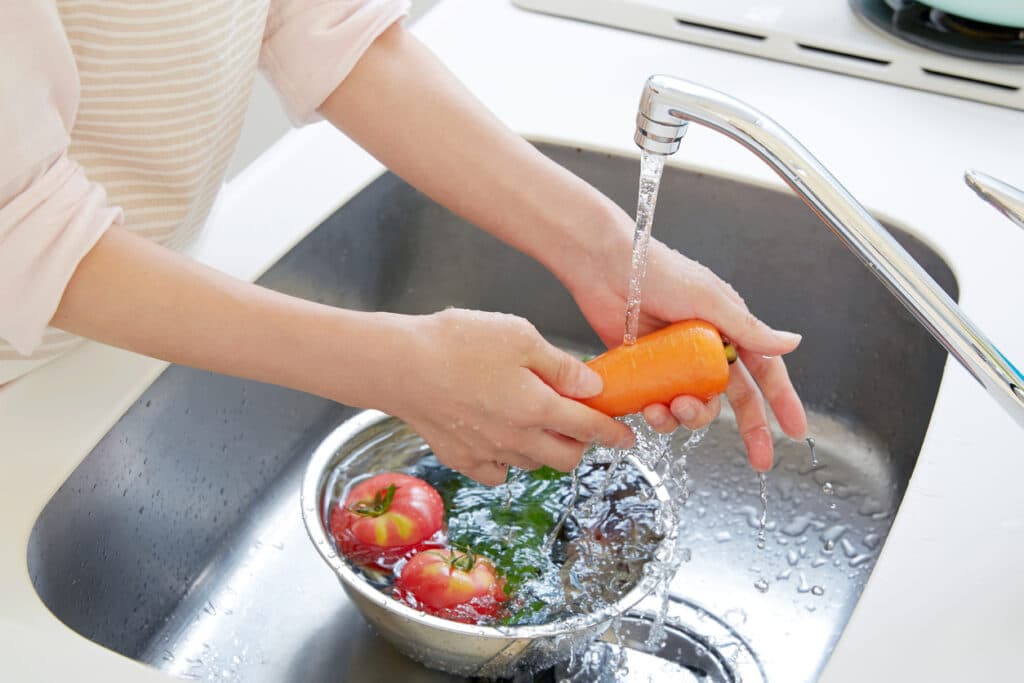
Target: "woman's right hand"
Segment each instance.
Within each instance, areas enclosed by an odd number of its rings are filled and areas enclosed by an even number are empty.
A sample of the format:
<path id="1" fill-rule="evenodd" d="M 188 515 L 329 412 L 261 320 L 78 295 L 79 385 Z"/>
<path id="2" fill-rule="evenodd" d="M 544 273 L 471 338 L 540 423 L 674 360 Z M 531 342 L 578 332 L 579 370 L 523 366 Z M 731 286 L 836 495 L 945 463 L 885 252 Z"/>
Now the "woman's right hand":
<path id="1" fill-rule="evenodd" d="M 378 402 L 380 408 L 404 420 L 424 438 L 442 463 L 482 483 L 493 486 L 505 481 L 508 465 L 530 470 L 545 465 L 568 472 L 580 462 L 585 449 L 591 442 L 616 447 L 631 447 L 634 437 L 629 427 L 572 399 L 597 395 L 603 389 L 600 377 L 579 360 L 547 342 L 527 320 L 511 315 L 449 308 L 435 314 L 410 318 L 413 326 L 408 345 L 403 344 Z"/>

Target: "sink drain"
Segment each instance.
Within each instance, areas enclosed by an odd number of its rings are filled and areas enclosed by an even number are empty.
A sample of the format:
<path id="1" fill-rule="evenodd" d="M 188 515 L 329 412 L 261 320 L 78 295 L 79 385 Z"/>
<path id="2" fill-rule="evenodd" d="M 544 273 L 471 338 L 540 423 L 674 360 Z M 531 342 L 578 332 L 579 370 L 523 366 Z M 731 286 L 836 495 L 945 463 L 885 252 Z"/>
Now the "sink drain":
<path id="1" fill-rule="evenodd" d="M 641 604 L 638 610 L 622 617 L 618 638 L 610 630 L 577 660 L 563 663 L 534 675 L 518 677 L 511 683 L 559 683 L 563 681 L 578 683 L 641 683 L 669 681 L 673 683 L 765 683 L 766 679 L 759 661 L 747 643 L 724 621 L 689 601 L 673 597 L 670 601 L 665 624 L 665 638 L 658 647 L 648 647 L 647 642 L 654 624 L 654 613 L 658 606 L 652 598 Z"/>

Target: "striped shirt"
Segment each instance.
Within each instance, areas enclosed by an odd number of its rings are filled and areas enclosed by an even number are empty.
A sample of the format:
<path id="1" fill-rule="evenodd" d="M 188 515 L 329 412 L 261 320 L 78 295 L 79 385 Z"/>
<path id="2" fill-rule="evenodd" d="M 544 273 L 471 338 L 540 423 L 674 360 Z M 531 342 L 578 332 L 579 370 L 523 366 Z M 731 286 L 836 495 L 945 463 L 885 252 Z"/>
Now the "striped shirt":
<path id="1" fill-rule="evenodd" d="M 59 0 L 21 0 L 0 6 L 0 149 L 12 151 L 0 158 L 0 385 L 67 351 L 80 340 L 47 325 L 77 264 L 110 225 L 118 224 L 168 247 L 180 249 L 194 239 L 212 208 L 240 132 L 258 65 L 278 91 L 292 120 L 300 124 L 317 119 L 316 109 L 351 69 L 374 38 L 408 11 L 404 0 Z"/>

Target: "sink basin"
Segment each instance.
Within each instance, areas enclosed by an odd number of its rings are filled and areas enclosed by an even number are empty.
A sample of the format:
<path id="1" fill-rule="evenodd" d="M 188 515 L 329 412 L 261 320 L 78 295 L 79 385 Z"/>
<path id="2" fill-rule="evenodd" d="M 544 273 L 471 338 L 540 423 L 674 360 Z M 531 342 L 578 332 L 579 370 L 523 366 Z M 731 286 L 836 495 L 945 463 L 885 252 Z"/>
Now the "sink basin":
<path id="1" fill-rule="evenodd" d="M 901 499 L 927 428 L 947 355 L 797 199 L 785 193 L 670 167 L 663 178 L 654 234 L 731 280 L 757 314 L 779 328 L 801 331 L 805 341 L 788 362 L 795 383 L 806 402 L 818 448 L 816 465 L 804 444 L 778 437 L 779 461 L 768 477 L 767 547 L 758 550 L 759 480 L 744 462 L 740 442 L 727 412 L 696 447 L 678 433 L 675 448 L 688 451 L 688 514 L 680 531 L 691 553 L 672 585 L 668 640 L 688 644 L 643 654 L 640 636 L 622 637 L 646 670 L 687 670 L 698 680 L 756 679 L 788 682 L 814 679 L 828 660 L 867 579 Z M 28 561 L 35 588 L 55 617 L 98 644 L 183 678 L 255 681 L 337 681 L 358 670 L 361 681 L 442 681 L 456 679 L 406 660 L 370 631 L 306 538 L 299 507 L 299 483 L 306 462 L 319 442 L 356 410 L 323 399 L 268 385 L 172 366 L 147 390 L 71 475 L 40 514 L 29 543 Z M 566 292 L 542 267 L 454 217 L 392 175 L 383 175 L 341 208 L 270 269 L 259 281 L 269 287 L 337 306 L 421 314 L 454 305 L 515 313 L 529 319 L 550 339 L 579 350 L 601 348 Z M 639 160 L 556 146 L 541 148 L 633 212 Z M 954 274 L 935 252 L 906 232 L 892 232 L 955 299 Z M 626 636 L 644 631 L 646 613 L 630 615 Z M 534 679 L 554 680 L 563 674 L 548 670 Z M 680 660 L 649 669 L 651 659 Z"/>

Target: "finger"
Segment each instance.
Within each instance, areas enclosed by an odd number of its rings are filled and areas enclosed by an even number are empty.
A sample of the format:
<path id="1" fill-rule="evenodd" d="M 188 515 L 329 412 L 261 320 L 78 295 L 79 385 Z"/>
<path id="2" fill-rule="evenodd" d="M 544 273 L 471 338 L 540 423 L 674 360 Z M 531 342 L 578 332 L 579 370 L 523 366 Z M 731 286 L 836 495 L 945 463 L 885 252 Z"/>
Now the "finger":
<path id="1" fill-rule="evenodd" d="M 635 439 L 632 430 L 626 425 L 571 399 L 557 397 L 546 412 L 543 427 L 555 433 L 585 444 L 594 443 L 615 448 L 632 448 Z"/>
<path id="2" fill-rule="evenodd" d="M 496 486 L 505 482 L 507 477 L 508 467 L 507 465 L 495 462 L 480 462 L 461 470 L 463 474 L 478 482 L 487 486 Z"/>
<path id="3" fill-rule="evenodd" d="M 692 396 L 679 396 L 674 399 L 670 405 L 672 413 L 677 420 L 689 429 L 694 430 L 700 429 L 708 425 L 716 419 L 720 411 L 721 405 L 719 397 L 715 396 L 706 403 Z"/>
<path id="4" fill-rule="evenodd" d="M 499 455 L 502 463 L 524 470 L 531 471 L 538 469 L 544 464 L 529 456 L 521 453 L 510 451 L 502 451 Z"/>
<path id="5" fill-rule="evenodd" d="M 541 339 L 529 357 L 529 368 L 547 384 L 561 395 L 573 398 L 587 398 L 600 394 L 603 388 L 603 381 L 601 377 L 582 362 L 566 352 Z"/>
<path id="6" fill-rule="evenodd" d="M 645 407 L 642 412 L 645 419 L 650 426 L 657 432 L 664 434 L 668 434 L 676 430 L 680 423 L 667 406 L 663 404 L 652 404 Z"/>
<path id="7" fill-rule="evenodd" d="M 527 439 L 524 445 L 522 456 L 538 462 L 563 472 L 568 472 L 575 468 L 581 460 L 587 444 L 567 437 L 541 430 L 533 432 Z"/>
<path id="8" fill-rule="evenodd" d="M 773 462 L 773 440 L 769 427 L 763 398 L 754 380 L 742 363 L 738 362 L 731 365 L 730 378 L 726 393 L 736 416 L 738 428 L 746 448 L 751 466 L 756 470 L 764 472 L 770 470 Z"/>
<path id="9" fill-rule="evenodd" d="M 800 344 L 801 336 L 794 333 L 775 330 L 752 314 L 743 302 L 730 294 L 732 288 L 709 271 L 697 284 L 698 307 L 703 315 L 720 330 L 727 338 L 738 346 L 758 353 L 770 355 L 781 355 L 792 351 Z"/>
<path id="10" fill-rule="evenodd" d="M 807 419 L 804 407 L 791 381 L 784 361 L 779 357 L 767 357 L 741 348 L 740 355 L 743 363 L 756 381 L 783 431 L 793 439 L 804 439 L 807 432 Z"/>

